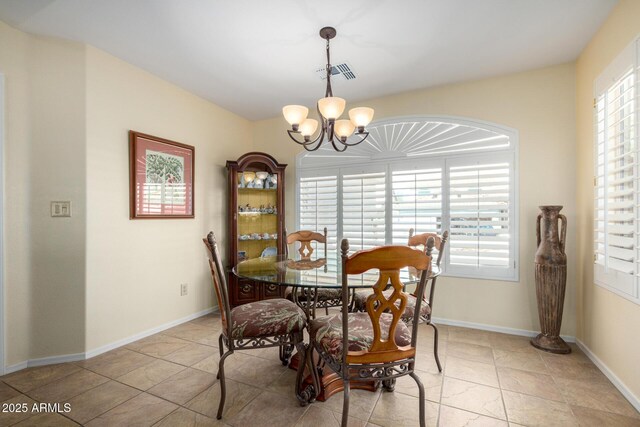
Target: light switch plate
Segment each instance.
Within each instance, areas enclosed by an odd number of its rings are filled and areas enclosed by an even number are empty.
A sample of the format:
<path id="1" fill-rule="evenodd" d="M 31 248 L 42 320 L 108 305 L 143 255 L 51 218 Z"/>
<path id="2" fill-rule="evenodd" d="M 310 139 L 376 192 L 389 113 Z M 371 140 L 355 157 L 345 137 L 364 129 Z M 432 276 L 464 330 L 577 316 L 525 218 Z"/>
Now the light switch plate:
<path id="1" fill-rule="evenodd" d="M 51 217 L 71 217 L 71 201 L 51 201 Z"/>

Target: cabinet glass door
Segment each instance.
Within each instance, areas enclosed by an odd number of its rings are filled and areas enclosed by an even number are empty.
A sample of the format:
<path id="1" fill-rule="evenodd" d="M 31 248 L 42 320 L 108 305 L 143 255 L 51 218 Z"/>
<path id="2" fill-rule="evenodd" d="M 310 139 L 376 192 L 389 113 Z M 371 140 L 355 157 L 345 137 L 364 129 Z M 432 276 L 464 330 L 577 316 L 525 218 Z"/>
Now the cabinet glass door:
<path id="1" fill-rule="evenodd" d="M 237 208 L 238 252 L 238 261 L 265 256 L 277 255 L 278 251 L 277 240 L 282 236 L 278 236 L 278 210 L 277 175 L 261 171 L 238 172 Z"/>

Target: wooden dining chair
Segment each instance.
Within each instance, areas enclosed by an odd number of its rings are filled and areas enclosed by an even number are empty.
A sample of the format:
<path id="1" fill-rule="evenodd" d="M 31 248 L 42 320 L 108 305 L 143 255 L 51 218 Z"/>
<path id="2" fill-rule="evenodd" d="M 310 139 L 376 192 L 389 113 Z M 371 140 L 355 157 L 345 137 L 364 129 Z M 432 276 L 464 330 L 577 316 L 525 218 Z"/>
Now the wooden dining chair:
<path id="1" fill-rule="evenodd" d="M 317 318 L 310 321 L 310 344 L 306 363 L 311 364 L 315 350 L 321 358 L 342 380 L 344 397 L 342 416 L 342 427 L 347 426 L 349 407 L 350 381 L 362 380 L 381 381 L 386 390 L 393 391 L 396 378 L 409 374 L 415 381 L 419 390 L 420 427 L 425 425 L 425 394 L 423 385 L 414 371 L 417 339 L 417 322 L 413 323 L 412 331 L 401 319 L 407 304 L 408 294 L 402 291 L 403 285 L 400 279 L 400 270 L 406 267 L 412 267 L 421 272 L 416 292 L 417 297 L 414 316 L 418 315 L 426 282 L 431 266 L 431 257 L 421 251 L 404 246 L 385 246 L 357 252 L 349 257 L 349 241 L 345 239 L 341 242 L 342 262 L 342 289 L 346 295 L 348 289 L 349 275 L 358 275 L 373 269 L 379 271 L 378 281 L 371 286 L 373 291 L 366 301 L 365 312 L 350 312 L 347 301 L 343 300 L 341 313 Z M 393 291 L 387 298 L 383 291 L 389 282 Z"/>
<path id="2" fill-rule="evenodd" d="M 449 234 L 446 230 L 440 236 L 436 233 L 422 233 L 414 236 L 414 230 L 412 227 L 409 232 L 408 246 L 415 247 L 423 246 L 427 254 L 431 256 L 433 248 L 436 247 L 438 252 L 435 264 L 439 268 L 445 252 L 445 248 Z M 438 276 L 431 277 L 429 289 L 428 299 L 425 297 L 423 304 L 424 309 L 420 311 L 420 320 L 429 325 L 434 329 L 434 356 L 439 372 L 443 371 L 440 362 L 438 352 L 439 332 L 437 327 L 432 321 L 432 316 L 436 283 Z M 415 317 L 409 317 L 406 312 L 403 321 L 411 323 Z M 410 300 L 412 304 L 415 304 L 416 293 L 414 292 L 411 296 Z"/>
<path id="3" fill-rule="evenodd" d="M 221 315 L 222 331 L 219 337 L 220 358 L 218 376 L 221 387 L 221 395 L 217 414 L 217 418 L 221 419 L 226 396 L 224 365 L 226 358 L 238 350 L 258 349 L 272 347 L 279 347 L 282 364 L 287 365 L 294 345 L 304 358 L 305 348 L 303 341 L 303 332 L 306 326 L 306 318 L 302 309 L 292 302 L 282 298 L 272 299 L 245 304 L 231 309 L 228 294 L 228 289 L 214 233 L 210 232 L 203 240 L 206 246 L 215 294 L 218 300 Z"/>
<path id="4" fill-rule="evenodd" d="M 427 255 L 432 256 L 434 247 L 437 251 L 437 256 L 435 264 L 439 268 L 445 252 L 445 246 L 448 239 L 448 231 L 444 231 L 442 235 L 428 232 L 415 235 L 413 227 L 409 231 L 408 246 L 414 248 L 422 248 Z M 439 332 L 436 325 L 432 321 L 432 315 L 435 287 L 438 276 L 428 279 L 429 285 L 428 299 L 425 297 L 421 305 L 420 320 L 434 328 L 434 356 L 439 372 L 441 372 L 442 368 L 438 353 Z M 401 319 L 409 324 L 414 320 L 414 308 L 416 304 L 416 298 L 415 293 L 408 295 L 407 307 Z M 371 292 L 370 290 L 363 290 L 355 293 L 353 307 L 355 311 L 364 311 L 366 301 Z M 394 291 L 390 289 L 384 292 L 388 296 Z"/>
<path id="5" fill-rule="evenodd" d="M 325 227 L 322 234 L 311 230 L 300 230 L 286 235 L 286 244 L 289 245 L 299 243 L 298 253 L 300 254 L 300 259 L 305 260 L 310 260 L 312 255 L 315 250 L 314 246 L 314 242 L 323 244 L 325 257 L 327 252 L 327 228 Z"/>
<path id="6" fill-rule="evenodd" d="M 329 307 L 339 307 L 342 302 L 342 290 L 338 288 L 316 288 L 296 289 L 290 288 L 285 291 L 285 296 L 288 296 L 295 297 L 299 303 L 304 303 L 310 305 L 309 310 L 314 318 L 316 308 L 324 308 L 327 315 Z M 298 244 L 298 251 L 301 260 L 309 260 L 319 244 L 323 245 L 324 250 L 323 255 L 326 256 L 327 252 L 327 228 L 325 227 L 322 234 L 311 230 L 300 230 L 287 235 L 285 230 L 287 249 L 289 245 L 294 245 Z M 298 293 L 294 296 L 293 291 Z"/>

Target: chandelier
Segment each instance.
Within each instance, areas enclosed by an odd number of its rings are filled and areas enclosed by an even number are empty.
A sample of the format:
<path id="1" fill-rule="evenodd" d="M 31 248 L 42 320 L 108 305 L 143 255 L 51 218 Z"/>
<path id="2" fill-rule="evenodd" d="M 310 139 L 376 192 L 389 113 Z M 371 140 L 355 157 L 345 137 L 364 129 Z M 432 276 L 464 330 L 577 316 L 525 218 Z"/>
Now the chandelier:
<path id="1" fill-rule="evenodd" d="M 316 151 L 325 140 L 330 142 L 335 150 L 341 152 L 346 150 L 350 146 L 358 145 L 368 137 L 369 133 L 365 131 L 365 127 L 371 122 L 374 112 L 373 108 L 365 107 L 354 108 L 349 110 L 349 120 L 339 119 L 345 109 L 346 101 L 342 98 L 333 96 L 331 85 L 330 40 L 336 36 L 336 30 L 332 27 L 325 27 L 320 30 L 320 36 L 326 40 L 326 54 L 327 58 L 326 71 L 326 86 L 325 97 L 318 100 L 317 109 L 321 123 L 321 128 L 317 137 L 311 139 L 318 127 L 318 120 L 307 118 L 309 109 L 300 105 L 288 105 L 282 108 L 285 120 L 292 126 L 287 132 L 292 140 L 301 145 L 308 151 Z M 358 141 L 347 143 L 347 138 L 351 136 L 357 128 Z M 298 135 L 302 137 L 302 141 L 298 139 Z"/>

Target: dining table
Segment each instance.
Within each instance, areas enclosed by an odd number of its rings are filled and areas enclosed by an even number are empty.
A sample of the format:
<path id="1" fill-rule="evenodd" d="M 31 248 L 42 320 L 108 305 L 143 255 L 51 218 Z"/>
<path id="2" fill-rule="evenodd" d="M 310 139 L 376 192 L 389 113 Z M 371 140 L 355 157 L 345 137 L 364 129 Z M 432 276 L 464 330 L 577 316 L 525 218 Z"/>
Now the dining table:
<path id="1" fill-rule="evenodd" d="M 308 322 L 316 317 L 316 310 L 318 303 L 318 294 L 321 289 L 342 289 L 341 257 L 338 250 L 328 250 L 323 256 L 313 257 L 314 256 L 302 257 L 297 254 L 268 256 L 250 259 L 238 263 L 231 271 L 239 278 L 285 287 L 288 292 L 284 293 L 303 310 Z M 304 404 L 314 400 L 324 401 L 343 388 L 341 379 L 327 366 L 317 366 L 321 379 L 318 385 L 319 390 L 315 390 L 311 375 L 297 376 L 304 379 L 297 384 L 297 397 Z M 349 275 L 347 284 L 350 299 L 358 289 L 370 289 L 377 282 L 379 275 L 377 271 L 371 270 L 360 275 Z M 405 268 L 399 273 L 403 282 L 409 289 L 419 281 L 419 273 L 414 269 Z M 376 391 L 380 385 L 375 381 L 353 381 L 350 388 Z M 292 357 L 289 366 L 293 369 L 305 369 L 296 354 Z M 428 280 L 440 275 L 440 268 L 433 262 Z"/>

